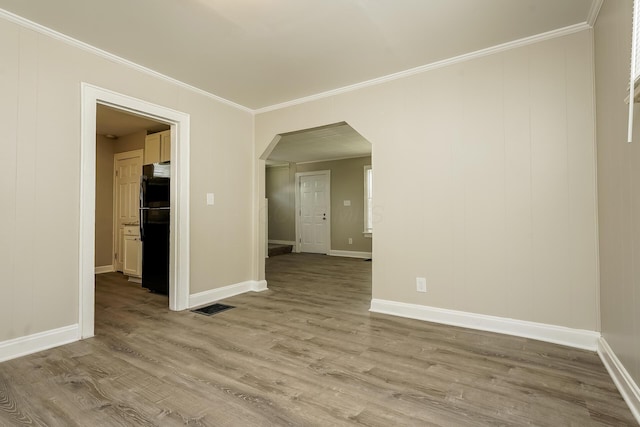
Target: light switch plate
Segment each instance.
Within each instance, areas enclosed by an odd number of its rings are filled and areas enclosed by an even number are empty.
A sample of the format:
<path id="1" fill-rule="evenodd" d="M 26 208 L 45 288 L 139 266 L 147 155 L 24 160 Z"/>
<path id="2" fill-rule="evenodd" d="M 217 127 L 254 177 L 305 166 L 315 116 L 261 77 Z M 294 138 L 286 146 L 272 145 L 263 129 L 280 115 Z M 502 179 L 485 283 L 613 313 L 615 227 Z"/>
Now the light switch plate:
<path id="1" fill-rule="evenodd" d="M 206 195 L 206 199 L 207 205 L 214 205 L 214 193 L 207 193 Z"/>
<path id="2" fill-rule="evenodd" d="M 417 277 L 416 280 L 416 290 L 419 292 L 427 292 L 427 287 L 426 278 L 422 277 Z"/>
<path id="3" fill-rule="evenodd" d="M 349 200 L 344 200 L 343 202 L 344 206 L 351 206 L 351 201 Z"/>

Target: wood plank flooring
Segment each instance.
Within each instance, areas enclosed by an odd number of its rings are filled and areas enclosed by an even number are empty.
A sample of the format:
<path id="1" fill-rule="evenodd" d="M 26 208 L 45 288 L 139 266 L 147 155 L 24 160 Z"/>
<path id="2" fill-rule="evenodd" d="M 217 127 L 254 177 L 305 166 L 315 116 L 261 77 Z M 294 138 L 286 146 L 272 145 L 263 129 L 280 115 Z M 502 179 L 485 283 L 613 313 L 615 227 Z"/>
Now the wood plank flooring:
<path id="1" fill-rule="evenodd" d="M 362 260 L 303 254 L 288 254 L 267 259 L 268 292 L 244 294 L 223 301 L 237 307 L 210 317 L 190 312 L 169 312 L 167 297 L 149 293 L 114 273 L 97 276 L 96 309 L 96 337 L 0 364 L 0 426 L 25 425 L 48 426 L 170 426 L 177 425 L 212 426 L 470 426 L 503 425 L 570 426 L 637 425 L 596 354 L 542 342 L 369 313 L 371 264 Z"/>

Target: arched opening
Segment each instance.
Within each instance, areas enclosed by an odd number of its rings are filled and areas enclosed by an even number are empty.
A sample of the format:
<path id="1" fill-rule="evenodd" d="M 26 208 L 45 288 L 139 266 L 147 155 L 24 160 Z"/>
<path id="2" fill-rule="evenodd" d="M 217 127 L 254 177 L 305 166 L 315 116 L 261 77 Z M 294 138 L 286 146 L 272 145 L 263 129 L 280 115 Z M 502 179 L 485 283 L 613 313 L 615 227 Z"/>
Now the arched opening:
<path id="1" fill-rule="evenodd" d="M 264 186 L 265 196 L 263 213 L 265 245 L 260 245 L 262 259 L 282 253 L 307 254 L 320 254 L 332 257 L 354 258 L 364 262 L 372 261 L 373 232 L 367 216 L 371 216 L 372 190 L 372 166 L 372 144 L 345 121 L 324 126 L 283 133 L 276 136 L 260 158 L 264 163 Z M 307 261 L 316 259 L 308 256 Z"/>

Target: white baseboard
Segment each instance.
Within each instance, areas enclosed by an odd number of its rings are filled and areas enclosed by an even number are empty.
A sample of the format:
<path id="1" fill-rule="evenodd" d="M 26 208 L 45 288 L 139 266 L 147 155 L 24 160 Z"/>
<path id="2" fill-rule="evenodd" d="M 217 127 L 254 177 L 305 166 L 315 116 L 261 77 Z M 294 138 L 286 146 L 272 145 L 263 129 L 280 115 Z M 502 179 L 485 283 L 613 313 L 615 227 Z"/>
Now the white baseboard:
<path id="1" fill-rule="evenodd" d="M 619 359 L 617 357 L 604 338 L 601 337 L 598 342 L 598 347 L 597 351 L 603 363 L 613 380 L 622 396 L 629 407 L 637 422 L 640 424 L 640 389 Z"/>
<path id="2" fill-rule="evenodd" d="M 0 362 L 2 362 L 62 345 L 77 341 L 79 340 L 79 325 L 73 325 L 34 334 L 5 341 L 0 342 Z"/>
<path id="3" fill-rule="evenodd" d="M 262 292 L 268 290 L 267 284 L 267 280 L 261 280 L 259 281 L 252 281 L 251 290 L 251 291 L 256 292 Z"/>
<path id="4" fill-rule="evenodd" d="M 267 290 L 267 280 L 262 280 L 260 281 L 248 281 L 202 292 L 190 295 L 189 300 L 189 308 L 197 307 L 208 304 L 234 296 L 248 292 L 261 292 Z"/>
<path id="5" fill-rule="evenodd" d="M 142 283 L 142 279 L 138 277 L 128 276 L 128 281 L 134 283 L 140 284 Z"/>
<path id="6" fill-rule="evenodd" d="M 268 240 L 269 245 L 270 244 L 275 244 L 288 245 L 295 246 L 295 241 L 277 240 L 271 240 L 272 239 Z"/>
<path id="7" fill-rule="evenodd" d="M 596 351 L 600 333 L 593 331 L 576 329 L 553 325 L 478 314 L 407 303 L 376 299 L 372 299 L 370 311 L 374 312 L 444 324 L 529 338 L 592 351 Z"/>
<path id="8" fill-rule="evenodd" d="M 106 265 L 104 266 L 96 266 L 95 269 L 95 274 L 101 274 L 105 273 L 114 272 L 115 271 L 113 265 Z"/>
<path id="9" fill-rule="evenodd" d="M 344 257 L 357 258 L 368 259 L 372 258 L 372 253 L 370 252 L 347 251 L 345 251 L 347 250 L 330 250 L 329 255 L 331 256 Z"/>

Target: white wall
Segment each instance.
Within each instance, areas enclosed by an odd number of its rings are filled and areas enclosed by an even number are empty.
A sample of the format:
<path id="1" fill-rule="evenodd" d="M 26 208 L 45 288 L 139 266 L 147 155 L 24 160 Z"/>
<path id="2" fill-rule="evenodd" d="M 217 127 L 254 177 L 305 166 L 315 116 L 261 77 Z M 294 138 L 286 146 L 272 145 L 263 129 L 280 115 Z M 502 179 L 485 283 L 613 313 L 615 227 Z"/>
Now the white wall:
<path id="1" fill-rule="evenodd" d="M 0 18 L 0 126 L 3 130 L 0 156 L 3 160 L 3 178 L 0 182 L 0 270 L 3 276 L 0 282 L 0 342 L 78 323 L 78 295 L 80 152 L 80 83 L 85 82 L 190 114 L 191 118 L 190 152 L 191 294 L 252 279 L 252 215 L 253 119 L 251 114 L 180 86 L 106 59 Z M 216 193 L 216 206 L 206 206 L 205 192 Z"/>
<path id="2" fill-rule="evenodd" d="M 598 330 L 598 303 L 592 36 L 590 30 L 581 32 L 464 62 L 409 77 L 257 115 L 255 126 L 256 156 L 260 156 L 277 134 L 345 121 L 373 144 L 376 219 L 373 246 L 373 298 L 525 320 L 594 331 Z M 415 292 L 415 277 L 426 276 L 430 292 L 422 295 Z M 257 168 L 257 184 L 264 192 L 264 181 Z"/>
<path id="3" fill-rule="evenodd" d="M 595 46 L 597 99 L 598 179 L 601 291 L 602 334 L 636 384 L 640 384 L 640 272 L 638 268 L 640 264 L 640 215 L 640 107 L 637 103 L 633 144 L 626 144 L 627 131 L 628 106 L 625 102 L 628 92 L 629 67 L 631 46 L 632 2 L 609 0 L 604 2 L 595 26 Z"/>

